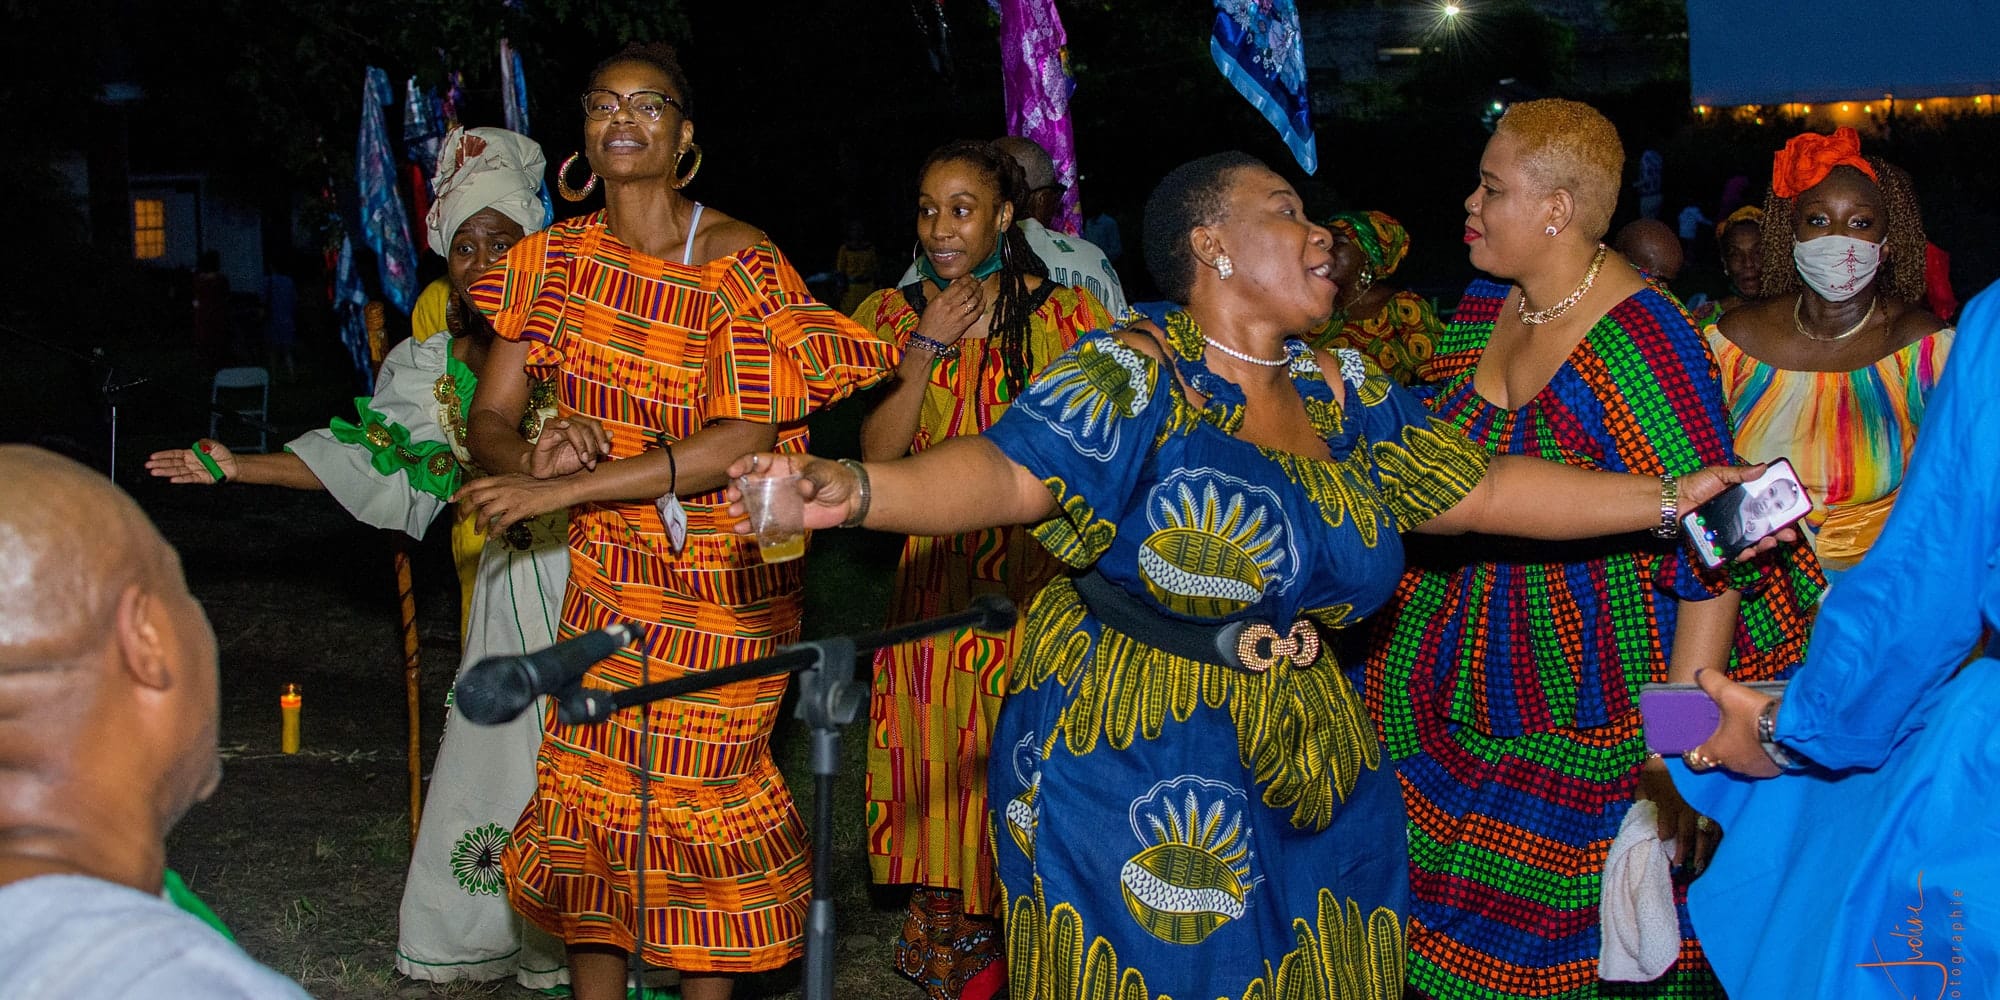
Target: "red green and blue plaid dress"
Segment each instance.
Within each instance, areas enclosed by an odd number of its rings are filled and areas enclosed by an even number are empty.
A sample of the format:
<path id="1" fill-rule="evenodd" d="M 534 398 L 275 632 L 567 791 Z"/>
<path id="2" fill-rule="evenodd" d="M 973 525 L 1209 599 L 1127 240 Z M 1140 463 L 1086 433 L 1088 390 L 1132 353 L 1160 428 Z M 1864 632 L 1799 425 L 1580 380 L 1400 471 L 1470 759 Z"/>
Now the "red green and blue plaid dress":
<path id="1" fill-rule="evenodd" d="M 1484 536 L 1409 540 L 1409 569 L 1370 638 L 1367 696 L 1405 789 L 1414 903 L 1409 930 L 1411 987 L 1427 997 L 1721 996 L 1683 910 L 1681 957 L 1663 978 L 1651 984 L 1609 984 L 1597 979 L 1601 877 L 1608 849 L 1633 798 L 1645 752 L 1636 695 L 1640 684 L 1665 678 L 1680 601 L 1707 601 L 1731 584 L 1746 590 L 1731 669 L 1741 678 L 1778 676 L 1800 659 L 1821 577 L 1809 554 L 1785 553 L 1754 570 L 1707 574 L 1676 543 L 1641 534 L 1556 544 Z M 1602 317 L 1544 389 L 1516 411 L 1498 408 L 1476 393 L 1472 379 L 1508 287 L 1482 280 L 1470 286 L 1428 369 L 1437 384 L 1431 410 L 1494 454 L 1525 454 L 1583 467 L 1648 474 L 1683 473 L 1732 459 L 1730 432 L 1712 359 L 1702 338 L 1674 300 L 1649 287 L 1629 297 Z"/>

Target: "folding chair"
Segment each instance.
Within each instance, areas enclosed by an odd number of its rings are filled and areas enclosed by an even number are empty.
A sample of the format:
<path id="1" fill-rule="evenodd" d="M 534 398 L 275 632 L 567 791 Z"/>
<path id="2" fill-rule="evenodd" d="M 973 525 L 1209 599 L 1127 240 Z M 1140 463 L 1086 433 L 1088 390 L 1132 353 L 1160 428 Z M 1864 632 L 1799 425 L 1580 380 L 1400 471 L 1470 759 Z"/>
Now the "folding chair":
<path id="1" fill-rule="evenodd" d="M 239 395 L 254 389 L 260 395 L 255 406 L 232 405 L 231 412 L 256 422 L 253 426 L 257 439 L 256 447 L 230 444 L 231 450 L 263 452 L 268 451 L 268 435 L 264 427 L 267 422 L 270 390 L 270 376 L 267 368 L 252 366 L 222 368 L 217 372 L 212 385 L 210 437 L 229 443 L 219 432 L 225 416 L 222 406 L 222 397 L 225 392 Z"/>

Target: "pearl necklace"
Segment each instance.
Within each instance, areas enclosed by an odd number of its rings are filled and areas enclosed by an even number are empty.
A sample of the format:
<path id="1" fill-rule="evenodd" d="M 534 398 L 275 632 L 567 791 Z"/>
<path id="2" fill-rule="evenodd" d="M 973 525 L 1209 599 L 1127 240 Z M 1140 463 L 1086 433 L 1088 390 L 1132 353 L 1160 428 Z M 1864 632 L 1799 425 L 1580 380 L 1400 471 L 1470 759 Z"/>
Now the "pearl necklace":
<path id="1" fill-rule="evenodd" d="M 1860 332 L 1872 318 L 1879 303 L 1879 295 L 1872 298 L 1869 307 L 1859 321 L 1841 333 L 1831 336 L 1822 336 L 1814 334 L 1805 324 L 1802 313 L 1803 301 L 1802 291 L 1795 302 L 1794 317 L 1795 329 L 1802 336 L 1812 341 L 1826 343 L 1842 341 Z"/>
<path id="2" fill-rule="evenodd" d="M 1558 319 L 1573 307 L 1590 291 L 1606 257 L 1608 246 L 1599 242 L 1597 250 L 1580 285 L 1564 299 L 1545 309 L 1530 312 L 1526 305 L 1526 292 L 1524 288 L 1517 302 L 1517 312 L 1522 323 L 1529 326 L 1542 325 Z"/>
<path id="3" fill-rule="evenodd" d="M 1203 339 L 1208 346 L 1216 349 L 1231 357 L 1244 362 L 1267 367 L 1281 367 L 1289 364 L 1291 360 L 1289 355 L 1275 359 L 1266 359 L 1235 350 L 1209 336 L 1204 334 Z"/>

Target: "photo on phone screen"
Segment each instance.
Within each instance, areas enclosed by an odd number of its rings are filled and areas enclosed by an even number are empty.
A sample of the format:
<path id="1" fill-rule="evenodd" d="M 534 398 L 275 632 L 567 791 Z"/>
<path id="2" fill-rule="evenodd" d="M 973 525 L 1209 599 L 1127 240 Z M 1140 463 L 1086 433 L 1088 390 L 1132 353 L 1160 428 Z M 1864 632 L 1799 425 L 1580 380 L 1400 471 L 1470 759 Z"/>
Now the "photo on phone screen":
<path id="1" fill-rule="evenodd" d="M 1729 561 L 1764 538 L 1800 519 L 1812 510 L 1812 503 L 1787 459 L 1777 459 L 1755 480 L 1733 486 L 1682 518 L 1683 533 L 1705 565 L 1713 567 Z"/>

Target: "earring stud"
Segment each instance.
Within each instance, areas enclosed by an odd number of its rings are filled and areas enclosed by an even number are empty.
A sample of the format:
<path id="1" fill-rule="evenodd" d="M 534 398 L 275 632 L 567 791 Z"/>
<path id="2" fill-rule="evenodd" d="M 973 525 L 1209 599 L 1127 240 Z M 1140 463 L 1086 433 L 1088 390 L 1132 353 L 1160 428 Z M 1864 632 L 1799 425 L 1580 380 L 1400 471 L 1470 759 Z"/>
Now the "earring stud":
<path id="1" fill-rule="evenodd" d="M 1555 225 L 1551 224 L 1545 228 L 1545 234 L 1550 237 L 1554 237 L 1558 235 L 1559 230 Z"/>
<path id="2" fill-rule="evenodd" d="M 1214 265 L 1218 272 L 1218 279 L 1227 280 L 1234 274 L 1233 260 L 1226 254 L 1220 254 L 1215 258 Z"/>

